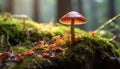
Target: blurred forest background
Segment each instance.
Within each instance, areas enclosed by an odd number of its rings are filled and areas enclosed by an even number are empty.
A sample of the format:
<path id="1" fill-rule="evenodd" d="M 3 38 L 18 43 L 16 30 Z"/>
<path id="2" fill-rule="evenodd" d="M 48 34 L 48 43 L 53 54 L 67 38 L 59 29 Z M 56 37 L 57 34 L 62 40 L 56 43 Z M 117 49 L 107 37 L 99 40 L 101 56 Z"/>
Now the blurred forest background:
<path id="1" fill-rule="evenodd" d="M 24 14 L 30 17 L 34 20 L 40 23 L 47 23 L 52 20 L 53 21 L 56 23 L 57 21 L 58 23 L 58 19 L 62 16 L 68 12 L 73 11 L 77 11 L 84 15 L 88 20 L 86 24 L 79 27 L 86 30 L 94 30 L 100 26 L 105 22 L 119 13 L 120 13 L 120 0 L 0 0 L 0 13 L 4 12 L 8 12 L 14 14 Z M 111 25 L 109 27 L 111 28 L 115 26 L 119 27 L 117 26 L 119 25 L 120 27 L 120 20 L 116 20 L 118 21 L 113 24 L 111 22 Z"/>

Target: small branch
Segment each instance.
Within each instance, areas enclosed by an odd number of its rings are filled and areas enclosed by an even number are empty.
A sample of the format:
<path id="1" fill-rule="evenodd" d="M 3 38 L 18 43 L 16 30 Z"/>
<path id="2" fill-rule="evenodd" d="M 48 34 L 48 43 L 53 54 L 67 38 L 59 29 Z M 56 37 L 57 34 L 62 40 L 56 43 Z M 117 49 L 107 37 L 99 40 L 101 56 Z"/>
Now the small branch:
<path id="1" fill-rule="evenodd" d="M 97 29 L 95 30 L 96 34 L 98 32 L 106 26 L 112 22 L 118 19 L 119 17 L 120 19 L 120 14 L 117 15 L 111 19 L 106 22 L 101 26 Z"/>
<path id="2" fill-rule="evenodd" d="M 23 30 L 24 30 L 27 37 L 25 38 L 29 40 L 30 34 L 28 28 L 27 29 L 25 22 L 26 24 L 26 19 L 27 18 L 23 17 Z"/>
<path id="3" fill-rule="evenodd" d="M 9 35 L 6 35 L 7 41 L 7 43 L 10 49 L 12 54 L 14 53 L 10 43 L 9 42 Z"/>
<path id="4" fill-rule="evenodd" d="M 4 35 L 1 35 L 0 38 L 0 47 L 3 47 Z"/>

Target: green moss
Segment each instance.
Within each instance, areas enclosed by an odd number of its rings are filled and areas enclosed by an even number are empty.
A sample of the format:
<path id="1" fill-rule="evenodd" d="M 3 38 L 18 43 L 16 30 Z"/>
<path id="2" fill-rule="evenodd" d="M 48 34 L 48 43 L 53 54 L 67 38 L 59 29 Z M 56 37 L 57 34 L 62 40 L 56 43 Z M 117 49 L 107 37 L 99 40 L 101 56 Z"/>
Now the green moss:
<path id="1" fill-rule="evenodd" d="M 84 33 L 79 35 L 79 40 L 76 44 L 76 45 L 69 46 L 71 45 L 65 45 L 69 48 L 68 49 L 64 55 L 63 54 L 64 60 L 65 60 L 69 58 L 69 60 L 73 61 L 71 60 L 75 59 L 73 60 L 77 61 L 81 63 L 82 62 L 87 62 L 85 61 L 87 57 L 91 58 L 99 62 L 100 61 L 104 59 L 105 57 L 109 57 L 113 56 L 112 51 L 111 53 L 111 48 L 113 51 L 117 50 L 111 42 L 109 42 L 109 39 L 101 37 L 100 35 L 94 36 L 96 37 L 91 36 L 91 34 L 89 33 Z M 88 56 L 89 54 L 90 56 L 91 57 Z"/>
<path id="2" fill-rule="evenodd" d="M 28 49 L 24 46 L 15 46 L 17 47 L 12 47 L 13 52 L 19 52 L 17 53 L 22 52 L 28 51 L 26 50 Z"/>
<path id="3" fill-rule="evenodd" d="M 120 58 L 120 48 L 114 50 L 117 56 Z"/>
<path id="4" fill-rule="evenodd" d="M 30 46 L 28 45 L 33 43 L 32 42 L 40 41 L 41 40 L 45 40 L 47 44 L 47 41 L 52 41 L 51 39 L 55 36 L 57 35 L 64 36 L 65 33 L 70 33 L 70 28 L 69 26 L 65 26 L 58 24 L 56 26 L 52 26 L 41 24 L 38 23 L 30 20 L 25 20 L 25 24 L 23 21 L 24 20 L 19 20 L 14 18 L 8 17 L 9 18 L 4 18 L 4 15 L 1 15 L 0 18 L 0 36 L 3 35 L 5 36 L 5 41 L 3 42 L 7 43 L 7 41 L 9 42 L 11 46 L 14 45 L 19 45 L 20 43 L 25 46 L 19 46 L 13 47 L 13 51 L 16 52 L 22 52 L 27 50 L 26 46 Z M 75 32 L 77 40 L 75 44 L 73 45 L 72 46 L 70 42 L 67 42 L 60 47 L 66 48 L 65 49 L 60 55 L 60 61 L 58 63 L 59 67 L 65 66 L 69 66 L 69 64 L 74 63 L 74 64 L 79 66 L 80 64 L 81 66 L 84 65 L 86 62 L 87 64 L 87 57 L 88 57 L 93 60 L 95 60 L 95 64 L 96 63 L 103 60 L 105 57 L 109 57 L 113 56 L 112 52 L 110 51 L 113 50 L 120 58 L 120 49 L 116 49 L 120 47 L 116 47 L 114 43 L 108 40 L 110 39 L 106 38 L 105 38 L 100 35 L 92 36 L 91 34 L 93 33 L 81 30 L 77 28 L 75 28 Z M 32 68 L 34 69 L 34 65 L 36 65 L 36 62 L 32 59 L 35 59 L 37 61 L 38 67 L 40 67 L 45 64 L 47 68 L 47 61 L 46 61 L 42 58 L 29 57 L 27 56 L 23 62 L 16 66 L 16 67 L 21 69 L 28 68 L 26 69 Z M 40 53 L 35 53 L 38 54 L 42 54 Z"/>
<path id="5" fill-rule="evenodd" d="M 51 26 L 43 24 L 40 24 L 36 22 L 29 20 L 24 20 L 26 21 L 16 19 L 9 15 L 9 16 L 10 17 L 6 17 L 6 15 L 8 16 L 8 14 L 4 14 L 5 15 L 1 15 L 0 18 L 0 35 L 5 35 L 5 44 L 9 43 L 8 42 L 12 45 L 16 45 L 20 43 L 19 42 L 25 43 L 23 42 L 27 40 L 25 39 L 30 39 L 28 40 L 35 42 L 33 41 L 38 41 L 44 39 L 50 39 L 54 36 L 57 35 L 61 35 L 66 32 L 69 33 L 70 31 L 69 27 L 68 27 L 58 24 L 55 26 Z M 79 29 L 75 29 L 76 32 L 80 31 Z"/>

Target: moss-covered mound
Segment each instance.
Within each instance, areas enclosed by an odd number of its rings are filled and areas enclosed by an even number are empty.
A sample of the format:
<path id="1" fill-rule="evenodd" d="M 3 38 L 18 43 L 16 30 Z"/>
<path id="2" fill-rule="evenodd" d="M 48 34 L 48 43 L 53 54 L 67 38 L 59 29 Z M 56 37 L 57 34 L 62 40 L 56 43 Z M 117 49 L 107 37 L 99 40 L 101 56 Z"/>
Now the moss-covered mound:
<path id="1" fill-rule="evenodd" d="M 69 27 L 64 26 L 60 25 L 53 26 L 52 23 L 47 24 L 47 25 L 38 23 L 30 20 L 25 20 L 24 18 L 21 20 L 16 19 L 11 16 L 11 15 L 6 14 L 0 16 L 0 45 L 3 45 L 1 46 L 0 46 L 2 50 L 0 54 L 0 68 L 7 69 L 51 69 L 104 69 L 105 67 L 104 68 L 105 59 L 110 60 L 109 58 L 111 57 L 115 58 L 116 63 L 117 62 L 118 66 L 119 64 L 115 57 L 114 57 L 116 53 L 116 56 L 120 57 L 120 51 L 111 40 L 100 36 L 95 33 L 90 32 L 86 32 L 79 29 L 75 29 L 76 33 L 75 42 L 74 44 L 71 44 L 70 34 L 69 31 Z M 7 50 L 5 49 L 8 44 L 9 48 Z"/>
<path id="2" fill-rule="evenodd" d="M 60 27 L 55 26 L 54 27 L 52 22 L 51 22 L 48 24 L 40 24 L 31 20 L 27 20 L 23 18 L 20 20 L 13 18 L 12 15 L 11 15 L 7 13 L 8 14 L 2 14 L 0 17 L 0 36 L 4 36 L 4 41 L 7 43 L 8 42 L 13 45 L 16 45 L 20 43 L 18 42 L 23 42 L 23 43 L 28 39 L 31 41 L 35 41 L 33 42 L 38 41 L 44 39 L 49 39 L 56 35 L 60 35 L 64 33 L 65 32 L 69 32 L 69 28 L 64 26 L 58 26 Z M 76 29 L 76 32 L 80 30 Z"/>

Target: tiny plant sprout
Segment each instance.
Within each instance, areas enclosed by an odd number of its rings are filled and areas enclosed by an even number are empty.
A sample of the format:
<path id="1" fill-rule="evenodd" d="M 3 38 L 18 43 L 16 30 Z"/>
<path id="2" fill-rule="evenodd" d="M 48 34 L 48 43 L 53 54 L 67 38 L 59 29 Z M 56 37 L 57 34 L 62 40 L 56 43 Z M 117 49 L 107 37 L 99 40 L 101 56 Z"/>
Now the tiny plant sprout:
<path id="1" fill-rule="evenodd" d="M 69 12 L 59 19 L 59 22 L 63 24 L 70 25 L 71 27 L 71 38 L 72 44 L 74 44 L 75 38 L 74 29 L 74 25 L 84 24 L 87 20 L 84 16 L 79 13 L 75 11 L 70 11 L 72 12 Z"/>

